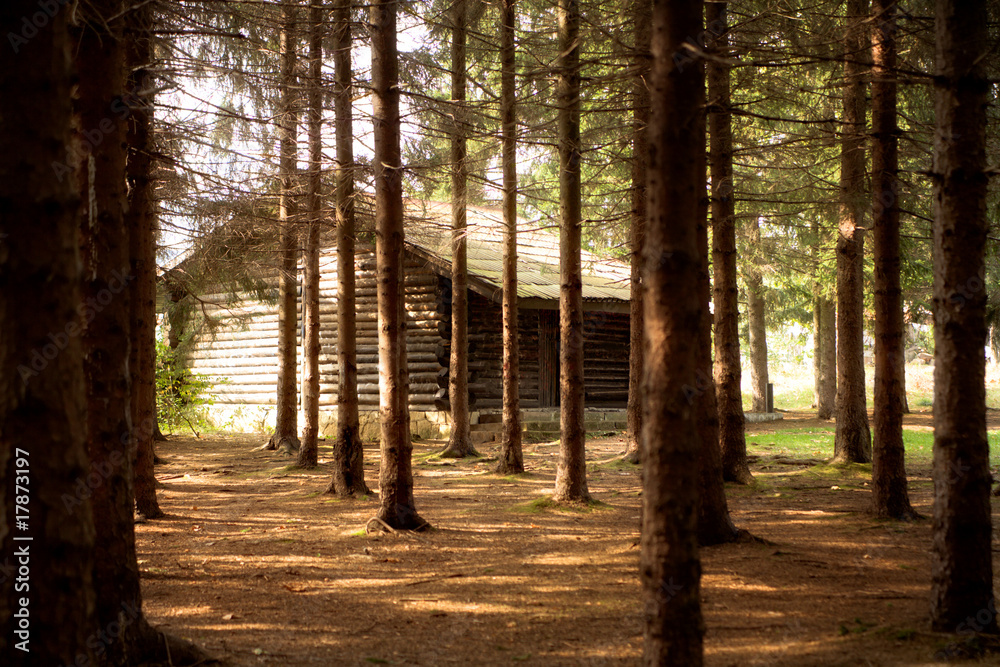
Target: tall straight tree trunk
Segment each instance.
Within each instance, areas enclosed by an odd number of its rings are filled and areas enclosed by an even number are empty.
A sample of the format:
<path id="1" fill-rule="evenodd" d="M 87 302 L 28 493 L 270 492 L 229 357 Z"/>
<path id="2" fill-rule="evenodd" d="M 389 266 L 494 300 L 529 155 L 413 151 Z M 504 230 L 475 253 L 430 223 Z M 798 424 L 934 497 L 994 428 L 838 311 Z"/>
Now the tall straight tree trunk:
<path id="1" fill-rule="evenodd" d="M 865 75 L 870 46 L 866 38 L 867 0 L 847 0 L 845 45 L 841 171 L 840 180 L 841 204 L 837 250 L 837 336 L 838 370 L 834 462 L 871 462 L 871 437 L 866 406 L 863 329 L 863 296 L 864 214 L 867 203 L 865 187 Z"/>
<path id="2" fill-rule="evenodd" d="M 766 305 L 762 271 L 759 267 L 753 266 L 747 268 L 746 280 L 748 305 L 747 310 L 749 337 L 749 350 L 751 377 L 752 412 L 766 412 L 767 408 L 766 399 L 769 380 L 766 326 Z M 759 223 L 755 217 L 751 224 L 751 242 L 756 246 L 760 246 L 760 236 Z"/>
<path id="3" fill-rule="evenodd" d="M 305 421 L 300 448 L 297 459 L 297 467 L 316 468 L 318 461 L 319 409 L 320 304 L 319 291 L 320 274 L 319 255 L 321 206 L 322 114 L 323 99 L 322 72 L 323 6 L 313 1 L 309 11 L 310 31 L 309 35 L 310 51 L 308 82 L 308 129 L 309 157 L 306 210 L 308 221 L 304 272 L 303 307 L 306 325 L 303 344 L 305 361 L 304 376 L 303 409 Z"/>
<path id="4" fill-rule="evenodd" d="M 129 234 L 126 225 L 126 126 L 122 113 L 114 113 L 125 91 L 124 3 L 120 0 L 91 1 L 81 15 L 76 52 L 78 74 L 77 99 L 81 163 L 77 172 L 84 192 L 80 230 L 82 265 L 83 366 L 87 405 L 86 432 L 91 471 L 87 478 L 90 487 L 95 472 L 103 480 L 92 488 L 91 501 L 96 532 L 95 547 L 101 557 L 94 560 L 93 579 L 97 628 L 120 627 L 117 640 L 105 645 L 105 664 L 130 665 L 159 658 L 164 642 L 143 616 L 134 527 L 134 494 L 135 426 L 132 421 L 132 376 L 129 366 L 131 331 Z M 168 637 L 167 644 L 174 658 L 197 653 L 190 644 Z M 95 131 L 101 134 L 101 141 L 92 141 Z"/>
<path id="5" fill-rule="evenodd" d="M 122 0 L 102 0 L 90 4 L 82 20 L 76 54 L 79 77 L 77 101 L 81 163 L 77 171 L 84 197 L 80 233 L 84 273 L 83 296 L 85 325 L 83 335 L 85 385 L 88 404 L 86 426 L 88 455 L 93 469 L 110 472 L 91 494 L 97 539 L 95 543 L 101 557 L 94 561 L 94 583 L 98 628 L 123 621 L 122 613 L 135 616 L 122 625 L 121 639 L 107 646 L 104 658 L 108 664 L 126 664 L 144 632 L 133 520 L 134 497 L 132 483 L 135 438 L 131 418 L 130 328 L 129 243 L 125 222 L 125 123 L 117 116 L 107 125 L 111 101 L 125 92 L 125 58 L 120 19 L 109 24 L 106 19 L 121 12 Z M 94 128 L 109 129 L 101 142 L 91 142 L 88 135 Z"/>
<path id="6" fill-rule="evenodd" d="M 626 450 L 623 458 L 632 463 L 639 463 L 641 457 L 642 394 L 643 360 L 643 303 L 641 273 L 641 255 L 644 242 L 647 211 L 646 183 L 649 157 L 648 126 L 650 113 L 649 100 L 650 45 L 652 8 L 650 0 L 632 0 L 631 9 L 635 41 L 632 63 L 634 69 L 632 86 L 633 108 L 632 192 L 630 248 L 631 255 L 630 296 L 629 386 L 626 413 Z"/>
<path id="7" fill-rule="evenodd" d="M 504 237 L 503 262 L 503 384 L 502 439 L 497 472 L 507 474 L 524 472 L 519 391 L 520 374 L 519 369 L 517 268 L 517 190 L 516 149 L 517 143 L 515 73 L 515 39 L 516 21 L 515 0 L 501 0 L 501 103 L 502 149 Z"/>
<path id="8" fill-rule="evenodd" d="M 14 502 L 4 502 L 0 542 L 5 556 L 29 549 L 32 575 L 29 592 L 15 592 L 15 576 L 0 577 L 0 654 L 6 655 L 11 666 L 78 664 L 79 656 L 92 661 L 95 656 L 86 643 L 96 625 L 92 575 L 95 558 L 94 519 L 88 497 L 78 497 L 78 483 L 91 472 L 86 451 L 86 408 L 78 307 L 81 302 L 80 281 L 78 195 L 67 164 L 71 117 L 71 74 L 67 28 L 68 12 L 62 11 L 32 39 L 0 49 L 0 68 L 15 94 L 0 95 L 0 225 L 0 483 L 7 499 L 17 483 L 30 489 L 26 523 L 18 523 Z M 39 9 L 35 0 L 15 0 L 0 4 L 0 33 L 20 35 L 23 19 Z M 31 629 L 19 632 L 14 601 L 26 596 Z M 53 175 L 53 164 L 62 168 Z"/>
<path id="9" fill-rule="evenodd" d="M 297 385 L 297 270 L 298 236 L 294 222 L 294 188 L 296 169 L 296 139 L 297 113 L 295 69 L 296 61 L 297 1 L 284 3 L 280 38 L 281 62 L 279 85 L 281 99 L 278 120 L 280 189 L 278 211 L 278 223 L 280 227 L 280 265 L 278 315 L 278 364 L 275 432 L 263 449 L 280 450 L 289 454 L 299 449 Z"/>
<path id="10" fill-rule="evenodd" d="M 164 516 L 156 497 L 153 442 L 156 429 L 155 340 L 156 314 L 156 259 L 155 236 L 156 207 L 152 179 L 152 122 L 153 114 L 150 72 L 152 53 L 153 6 L 147 3 L 126 14 L 126 47 L 127 89 L 134 95 L 140 95 L 139 101 L 132 104 L 127 121 L 127 168 L 128 204 L 125 221 L 129 236 L 131 263 L 131 346 L 130 371 L 133 379 L 132 392 L 132 417 L 136 454 L 134 474 L 134 488 L 137 513 L 146 520 Z"/>
<path id="11" fill-rule="evenodd" d="M 872 9 L 874 31 L 873 48 L 872 114 L 873 136 L 872 162 L 875 335 L 874 440 L 873 445 L 872 512 L 882 518 L 913 519 L 915 514 L 908 497 L 903 438 L 904 359 L 904 332 L 902 295 L 900 281 L 900 241 L 898 191 L 898 131 L 896 119 L 896 0 L 875 0 Z"/>
<path id="12" fill-rule="evenodd" d="M 985 1 L 938 0 L 936 16 L 936 121 L 934 169 L 934 293 L 935 333 L 934 406 L 935 430 L 934 455 L 935 500 L 934 504 L 931 615 L 933 629 L 948 632 L 997 632 L 991 545 L 990 475 L 985 417 L 985 324 L 984 253 L 989 225 L 986 206 L 988 184 L 985 133 L 990 86 L 985 59 L 991 47 L 988 38 L 988 14 Z"/>
<path id="13" fill-rule="evenodd" d="M 821 419 L 830 419 L 835 415 L 837 384 L 837 373 L 836 304 L 834 300 L 825 294 L 820 294 L 816 299 L 816 323 L 818 347 L 817 407 L 817 417 Z"/>
<path id="14" fill-rule="evenodd" d="M 371 494 L 364 478 L 363 445 L 360 435 L 357 366 L 355 244 L 354 159 L 353 150 L 352 65 L 351 0 L 334 0 L 334 65 L 335 71 L 334 106 L 336 133 L 336 197 L 338 296 L 337 330 L 338 376 L 337 438 L 333 447 L 333 473 L 328 492 L 340 495 Z"/>
<path id="15" fill-rule="evenodd" d="M 581 248 L 582 222 L 581 199 L 580 95 L 579 34 L 580 14 L 578 0 L 558 0 L 559 56 L 557 63 L 558 138 L 560 170 L 560 409 L 561 425 L 560 452 L 557 468 L 554 498 L 563 501 L 590 501 L 586 479 L 584 407 L 585 390 L 583 368 L 583 314 Z"/>
<path id="16" fill-rule="evenodd" d="M 648 193 L 649 214 L 643 258 L 645 342 L 642 444 L 644 467 L 640 574 L 644 600 L 644 666 L 683 665 L 702 665 L 704 627 L 700 604 L 700 566 L 697 531 L 700 440 L 688 390 L 697 383 L 697 356 L 702 320 L 708 316 L 700 296 L 698 271 L 701 261 L 697 238 L 698 219 L 704 209 L 704 65 L 685 54 L 684 41 L 702 32 L 703 3 L 699 0 L 653 0 L 650 146 Z"/>
<path id="17" fill-rule="evenodd" d="M 741 384 L 741 358 L 740 353 L 733 169 L 733 148 L 731 122 L 728 51 L 727 7 L 725 3 L 711 2 L 706 5 L 706 22 L 715 34 L 713 51 L 718 57 L 707 62 L 711 180 L 713 192 L 711 202 L 713 242 L 715 346 L 714 380 L 718 396 L 719 441 L 723 479 L 745 485 L 753 480 L 747 459 Z"/>
<path id="18" fill-rule="evenodd" d="M 451 418 L 451 429 L 448 445 L 440 456 L 452 458 L 462 458 L 476 453 L 471 443 L 470 430 L 468 364 L 468 280 L 467 257 L 467 168 L 466 67 L 467 13 L 465 0 L 456 0 L 452 7 L 451 83 L 453 111 L 451 145 L 452 282 L 451 335 L 449 370 L 449 395 Z"/>
<path id="19" fill-rule="evenodd" d="M 830 419 L 834 414 L 836 394 L 836 319 L 834 302 L 828 295 L 821 279 L 821 264 L 820 259 L 824 252 L 824 239 L 827 233 L 821 227 L 818 220 L 814 220 L 811 229 L 814 241 L 811 247 L 813 279 L 814 394 L 814 401 L 818 419 Z"/>
<path id="20" fill-rule="evenodd" d="M 381 448 L 380 485 L 379 490 L 381 505 L 376 518 L 394 529 L 420 529 L 428 526 L 417 513 L 414 503 L 408 397 L 408 373 L 406 365 L 405 313 L 403 305 L 403 221 L 398 72 L 398 55 L 396 39 L 396 1 L 378 0 L 371 6 L 372 84 L 373 93 L 375 204 L 379 361 Z"/>
<path id="21" fill-rule="evenodd" d="M 696 241 L 698 250 L 697 281 L 697 294 L 705 314 L 700 320 L 697 340 L 695 384 L 685 386 L 685 394 L 697 417 L 697 429 L 700 442 L 697 534 L 700 546 L 706 546 L 735 541 L 740 535 L 730 517 L 725 491 L 720 442 L 720 418 L 715 383 L 713 379 L 711 299 L 712 292 L 709 262 L 708 219 L 709 198 L 703 187 L 700 193 L 696 231 Z M 705 154 L 703 152 L 697 166 L 703 183 L 707 181 Z M 704 139 L 707 120 L 702 115 L 697 128 Z M 705 102 L 705 92 L 702 86 L 700 101 Z"/>
<path id="22" fill-rule="evenodd" d="M 740 532 L 732 522 L 725 493 L 723 462 L 720 444 L 720 427 L 716 387 L 709 370 L 712 366 L 711 318 L 708 309 L 710 298 L 710 286 L 708 264 L 708 231 L 707 218 L 703 213 L 698 222 L 698 244 L 701 257 L 699 268 L 699 295 L 706 314 L 700 326 L 696 356 L 698 369 L 695 383 L 686 387 L 687 396 L 697 416 L 697 426 L 700 442 L 697 534 L 700 545 L 707 546 L 736 541 L 740 536 Z"/>
<path id="23" fill-rule="evenodd" d="M 835 412 L 836 389 L 836 320 L 835 303 L 826 293 L 819 279 L 818 255 L 821 247 L 819 225 L 814 223 L 813 228 L 817 238 L 814 248 L 814 294 L 813 298 L 814 314 L 814 397 L 818 419 L 830 419 Z"/>

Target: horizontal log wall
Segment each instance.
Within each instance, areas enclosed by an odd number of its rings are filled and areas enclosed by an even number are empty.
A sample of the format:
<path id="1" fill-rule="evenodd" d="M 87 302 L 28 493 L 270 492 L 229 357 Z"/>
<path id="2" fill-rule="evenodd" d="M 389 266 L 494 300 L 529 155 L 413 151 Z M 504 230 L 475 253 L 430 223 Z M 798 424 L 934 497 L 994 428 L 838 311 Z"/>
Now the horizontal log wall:
<path id="1" fill-rule="evenodd" d="M 278 306 L 259 302 L 248 302 L 234 307 L 207 305 L 203 312 L 219 324 L 212 328 L 203 322 L 188 355 L 188 365 L 191 370 L 220 381 L 213 389 L 216 404 L 274 405 L 276 401 Z M 407 345 L 410 374 L 410 408 L 419 411 L 434 410 L 441 367 L 437 354 L 448 332 L 446 317 L 438 309 L 440 280 L 424 261 L 407 253 L 404 267 L 407 320 Z M 359 245 L 355 264 L 357 280 L 357 332 L 359 401 L 362 410 L 377 410 L 379 401 L 378 387 L 377 290 L 374 247 Z M 338 381 L 337 354 L 337 272 L 335 251 L 329 249 L 321 254 L 320 303 L 320 408 L 328 410 L 336 406 Z M 301 297 L 298 318 L 298 380 L 303 378 Z M 222 296 L 209 296 L 204 301 L 224 303 Z"/>
<path id="2" fill-rule="evenodd" d="M 588 311 L 584 315 L 584 359 L 585 403 L 587 407 L 610 408 L 625 408 L 627 403 L 629 381 L 630 319 L 628 314 L 621 313 Z"/>
<path id="3" fill-rule="evenodd" d="M 277 369 L 277 306 L 253 301 L 226 308 L 223 296 L 208 296 L 202 311 L 218 325 L 214 329 L 203 323 L 189 353 L 189 367 L 195 372 L 223 380 L 212 389 L 218 404 L 275 405 Z M 423 260 L 407 253 L 405 262 L 408 360 L 410 372 L 410 408 L 417 411 L 448 410 L 448 369 L 450 345 L 450 280 L 433 272 Z M 624 407 L 628 397 L 629 315 L 609 312 L 586 312 L 584 318 L 586 403 L 588 407 Z M 499 410 L 502 405 L 502 311 L 500 305 L 470 290 L 469 297 L 469 338 L 470 406 L 474 411 Z M 378 383 L 377 297 L 374 249 L 370 246 L 360 246 L 355 265 L 357 281 L 359 400 L 362 411 L 378 409 Z M 331 249 L 321 254 L 320 307 L 320 409 L 331 410 L 336 406 L 338 378 L 336 346 L 337 336 L 337 277 L 335 253 Z M 522 308 L 519 313 L 520 398 L 522 409 L 539 408 L 540 311 Z M 300 382 L 302 377 L 301 325 L 298 329 Z"/>
<path id="4" fill-rule="evenodd" d="M 584 374 L 586 386 L 585 398 L 587 407 L 604 408 L 624 407 L 627 401 L 629 362 L 629 316 L 623 313 L 585 312 L 584 322 L 585 348 Z M 470 291 L 469 302 L 469 335 L 470 407 L 474 410 L 499 410 L 502 406 L 502 312 L 500 305 Z M 519 309 L 520 402 L 523 409 L 541 408 L 540 402 L 539 371 L 541 338 L 539 329 L 542 310 Z M 438 359 L 444 368 L 438 377 L 438 408 L 444 410 L 448 408 L 447 393 L 449 340 L 445 340 L 438 350 Z M 443 311 L 448 312 L 450 308 L 447 299 L 451 282 L 442 278 Z M 559 339 L 557 332 L 553 344 Z"/>
<path id="5" fill-rule="evenodd" d="M 276 401 L 276 378 L 278 369 L 277 348 L 277 334 L 278 326 L 277 305 L 250 301 L 226 307 L 226 295 L 215 294 L 202 297 L 204 303 L 198 310 L 203 316 L 186 357 L 188 366 L 193 372 L 208 376 L 216 383 L 211 391 L 216 404 L 274 405 Z"/>

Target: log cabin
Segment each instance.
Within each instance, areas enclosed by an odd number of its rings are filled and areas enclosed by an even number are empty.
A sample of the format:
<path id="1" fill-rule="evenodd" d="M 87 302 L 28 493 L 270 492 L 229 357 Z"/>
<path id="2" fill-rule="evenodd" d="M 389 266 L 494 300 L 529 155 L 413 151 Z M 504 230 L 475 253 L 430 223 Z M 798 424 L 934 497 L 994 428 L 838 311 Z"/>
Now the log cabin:
<path id="1" fill-rule="evenodd" d="M 412 432 L 421 437 L 443 437 L 448 431 L 448 366 L 450 341 L 451 247 L 450 210 L 447 204 L 408 201 L 404 268 Z M 185 358 L 188 368 L 216 382 L 210 419 L 223 428 L 261 431 L 274 424 L 276 398 L 278 305 L 248 298 L 236 304 L 210 295 L 202 298 L 200 310 L 214 325 L 197 327 Z M 559 400 L 559 239 L 555 232 L 520 221 L 518 235 L 518 283 L 520 363 L 520 397 L 522 409 L 557 408 Z M 500 412 L 502 395 L 502 215 L 499 210 L 469 206 L 467 242 L 469 281 L 469 389 L 473 423 L 483 414 Z M 628 387 L 630 272 L 628 263 L 582 251 L 584 309 L 585 400 L 587 408 L 618 411 L 626 406 Z M 356 270 L 358 378 L 363 437 L 377 437 L 378 383 L 375 247 L 359 238 L 355 261 Z M 337 359 L 337 273 L 336 248 L 331 235 L 321 249 L 320 319 L 321 323 L 321 428 L 324 435 L 336 433 Z M 301 299 L 300 295 L 298 377 L 301 382 Z"/>

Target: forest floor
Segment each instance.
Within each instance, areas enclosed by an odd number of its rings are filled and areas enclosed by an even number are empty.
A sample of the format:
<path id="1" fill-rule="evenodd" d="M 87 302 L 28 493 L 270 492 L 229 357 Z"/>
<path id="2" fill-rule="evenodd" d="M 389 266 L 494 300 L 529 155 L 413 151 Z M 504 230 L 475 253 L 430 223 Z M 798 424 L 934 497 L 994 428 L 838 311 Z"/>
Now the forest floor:
<path id="1" fill-rule="evenodd" d="M 290 468 L 290 460 L 272 452 L 253 452 L 265 435 L 173 437 L 158 448 L 166 463 L 157 467 L 160 505 L 168 517 L 136 526 L 146 614 L 155 626 L 194 641 L 229 665 L 638 665 L 642 643 L 641 590 L 638 576 L 640 484 L 638 469 L 617 459 L 623 448 L 622 434 L 603 434 L 587 442 L 589 490 L 600 503 L 587 507 L 563 507 L 550 503 L 558 442 L 525 443 L 526 475 L 507 478 L 490 473 L 490 460 L 443 461 L 433 455 L 444 443 L 417 442 L 413 453 L 417 510 L 434 528 L 416 535 L 364 533 L 378 503 L 374 497 L 346 500 L 322 494 L 329 481 L 329 449 L 321 445 L 319 469 L 307 472 Z M 926 665 L 971 657 L 971 664 L 1000 664 L 1000 652 L 971 635 L 935 633 L 929 627 L 931 521 L 881 522 L 868 516 L 870 466 L 829 466 L 833 425 L 806 413 L 788 413 L 783 421 L 748 425 L 755 485 L 726 488 L 735 524 L 770 542 L 723 545 L 702 550 L 707 665 Z M 932 488 L 929 459 L 918 450 L 908 465 L 911 499 L 921 515 L 931 516 Z M 932 427 L 929 413 L 907 415 L 907 433 L 927 437 Z M 378 448 L 365 450 L 369 486 L 377 484 Z M 990 429 L 1000 428 L 1000 415 L 990 411 Z M 1000 527 L 995 503 L 994 542 Z"/>

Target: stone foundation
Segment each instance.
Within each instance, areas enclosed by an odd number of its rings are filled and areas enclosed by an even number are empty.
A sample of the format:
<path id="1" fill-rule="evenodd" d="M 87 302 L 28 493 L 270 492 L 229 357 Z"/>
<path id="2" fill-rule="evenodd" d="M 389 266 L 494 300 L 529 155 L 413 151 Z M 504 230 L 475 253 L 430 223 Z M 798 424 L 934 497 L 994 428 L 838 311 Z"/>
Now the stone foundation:
<path id="1" fill-rule="evenodd" d="M 274 406 L 227 404 L 217 404 L 207 408 L 207 420 L 216 428 L 222 431 L 256 433 L 272 433 L 275 427 L 276 411 Z M 450 414 L 444 411 L 410 411 L 411 435 L 416 439 L 447 439 L 451 433 Z M 378 442 L 380 435 L 379 411 L 363 411 L 359 413 L 361 438 L 365 441 Z M 337 410 L 321 410 L 319 414 L 320 435 L 331 439 L 337 435 Z M 479 420 L 479 412 L 474 412 L 470 414 L 472 424 L 477 424 Z M 300 412 L 298 424 L 300 428 L 304 422 L 304 417 Z"/>

